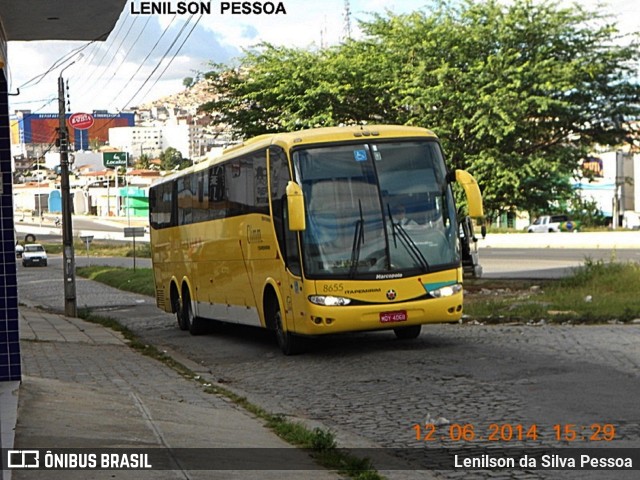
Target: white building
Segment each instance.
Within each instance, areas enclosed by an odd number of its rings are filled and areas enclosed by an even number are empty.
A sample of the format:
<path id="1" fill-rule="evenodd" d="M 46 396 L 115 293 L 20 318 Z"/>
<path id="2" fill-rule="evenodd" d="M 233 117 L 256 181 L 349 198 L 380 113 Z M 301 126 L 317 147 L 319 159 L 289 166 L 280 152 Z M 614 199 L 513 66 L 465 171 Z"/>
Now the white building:
<path id="1" fill-rule="evenodd" d="M 635 228 L 640 227 L 640 156 L 620 151 L 607 151 L 605 152 L 595 153 L 586 159 L 582 165 L 582 170 L 591 173 L 592 179 L 585 177 L 574 185 L 581 193 L 582 198 L 593 200 L 606 217 L 617 217 L 623 220 L 617 224 L 611 223 L 615 227 Z"/>
<path id="2" fill-rule="evenodd" d="M 136 126 L 132 127 L 118 127 L 109 129 L 109 145 L 122 151 L 127 152 L 134 158 L 138 158 L 142 155 L 145 154 L 151 157 L 156 157 L 170 145 L 165 146 L 163 132 L 163 126 Z"/>
<path id="3" fill-rule="evenodd" d="M 134 158 L 139 158 L 143 153 L 155 158 L 165 150 L 170 147 L 174 148 L 180 152 L 184 158 L 195 159 L 205 156 L 212 147 L 219 146 L 220 142 L 215 135 L 206 133 L 204 127 L 196 123 L 181 123 L 152 126 L 119 127 L 109 129 L 109 145 L 129 153 Z"/>
<path id="4" fill-rule="evenodd" d="M 184 158 L 189 158 L 194 159 L 206 155 L 208 145 L 205 138 L 203 127 L 199 125 L 190 124 L 164 125 L 163 132 L 165 143 L 179 151 Z"/>

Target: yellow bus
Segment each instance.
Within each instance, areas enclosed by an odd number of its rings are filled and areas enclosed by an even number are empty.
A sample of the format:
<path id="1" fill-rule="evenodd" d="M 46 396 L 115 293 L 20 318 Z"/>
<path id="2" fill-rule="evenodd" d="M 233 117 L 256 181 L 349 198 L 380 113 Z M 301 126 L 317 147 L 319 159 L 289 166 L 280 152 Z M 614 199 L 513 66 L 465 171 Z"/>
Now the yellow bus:
<path id="1" fill-rule="evenodd" d="M 273 329 L 282 352 L 293 355 L 303 349 L 304 337 L 355 331 L 392 329 L 401 340 L 418 337 L 422 324 L 459 321 L 462 314 L 462 270 L 458 220 L 450 183 L 457 181 L 464 188 L 471 217 L 482 217 L 482 199 L 474 178 L 463 170 L 447 171 L 438 139 L 429 129 L 401 126 L 356 126 L 314 129 L 260 136 L 225 150 L 222 155 L 166 177 L 150 188 L 150 210 L 151 244 L 157 307 L 176 314 L 179 327 L 194 334 L 202 333 L 209 319 Z"/>

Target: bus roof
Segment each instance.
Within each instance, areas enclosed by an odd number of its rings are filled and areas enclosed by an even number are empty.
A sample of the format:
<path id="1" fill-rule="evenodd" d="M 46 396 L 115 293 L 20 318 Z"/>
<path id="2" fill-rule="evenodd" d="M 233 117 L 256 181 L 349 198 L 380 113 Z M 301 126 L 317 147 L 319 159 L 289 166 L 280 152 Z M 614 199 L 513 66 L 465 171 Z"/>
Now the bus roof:
<path id="1" fill-rule="evenodd" d="M 318 143 L 333 141 L 346 141 L 361 138 L 378 137 L 382 138 L 389 137 L 406 137 L 425 136 L 436 137 L 434 133 L 424 128 L 416 127 L 385 125 L 375 125 L 373 126 L 360 126 L 326 127 L 291 132 L 268 134 L 261 135 L 224 150 L 222 156 L 226 158 L 227 154 L 241 150 L 245 147 L 252 149 L 261 144 L 277 144 L 290 147 L 294 145 Z"/>
<path id="2" fill-rule="evenodd" d="M 287 150 L 294 146 L 309 144 L 315 144 L 327 142 L 341 142 L 360 139 L 376 139 L 428 137 L 437 138 L 433 132 L 425 128 L 418 127 L 391 125 L 366 125 L 357 126 L 331 127 L 325 127 L 291 132 L 267 134 L 254 137 L 224 150 L 221 155 L 215 158 L 201 162 L 193 166 L 164 177 L 153 184 L 158 184 L 164 181 L 179 177 L 183 174 L 192 171 L 199 171 L 250 152 L 273 145 L 279 145 Z"/>

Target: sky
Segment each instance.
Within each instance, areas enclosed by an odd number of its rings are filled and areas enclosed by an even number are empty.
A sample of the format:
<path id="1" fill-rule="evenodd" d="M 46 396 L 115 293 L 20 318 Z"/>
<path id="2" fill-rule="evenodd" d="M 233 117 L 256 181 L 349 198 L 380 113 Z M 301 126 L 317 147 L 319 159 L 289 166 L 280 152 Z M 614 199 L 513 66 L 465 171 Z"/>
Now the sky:
<path id="1" fill-rule="evenodd" d="M 212 14 L 199 17 L 187 15 L 136 15 L 132 13 L 128 1 L 113 30 L 105 42 L 70 42 L 66 41 L 8 42 L 10 92 L 20 91 L 20 95 L 10 97 L 10 111 L 29 110 L 35 113 L 57 113 L 57 78 L 62 68 L 68 84 L 68 99 L 71 112 L 91 112 L 95 110 L 121 111 L 182 90 L 184 79 L 208 71 L 211 62 L 228 63 L 242 54 L 242 49 L 249 48 L 263 41 L 278 45 L 315 48 L 337 44 L 346 36 L 345 0 L 281 0 L 287 13 L 276 15 L 258 14 L 220 15 L 220 0 L 212 0 Z M 358 21 L 371 19 L 373 13 L 405 13 L 416 10 L 429 10 L 429 0 L 349 0 L 351 35 L 358 38 Z M 614 15 L 623 32 L 640 31 L 640 3 L 636 0 L 601 0 L 606 10 Z M 583 0 L 579 3 L 586 8 L 597 3 L 597 0 Z M 62 59 L 66 59 L 57 68 L 50 68 Z M 569 5 L 568 0 L 559 1 Z"/>

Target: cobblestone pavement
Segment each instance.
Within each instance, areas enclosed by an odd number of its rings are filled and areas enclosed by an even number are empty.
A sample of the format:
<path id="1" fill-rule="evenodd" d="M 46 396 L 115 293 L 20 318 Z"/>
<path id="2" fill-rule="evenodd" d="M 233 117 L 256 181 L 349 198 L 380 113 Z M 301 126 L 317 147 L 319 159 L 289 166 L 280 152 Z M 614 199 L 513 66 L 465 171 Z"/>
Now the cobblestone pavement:
<path id="1" fill-rule="evenodd" d="M 319 341 L 309 354 L 294 359 L 277 356 L 253 360 L 226 362 L 214 353 L 207 352 L 206 347 L 214 338 L 169 340 L 176 348 L 183 349 L 190 343 L 191 356 L 210 368 L 213 376 L 252 394 L 258 402 L 275 410 L 319 421 L 338 433 L 344 444 L 362 439 L 385 448 L 409 448 L 418 446 L 455 447 L 499 446 L 504 447 L 640 447 L 637 399 L 640 394 L 638 376 L 640 326 L 561 327 L 510 327 L 450 325 L 428 327 L 417 341 L 397 342 L 391 334 L 352 335 Z M 603 478 L 602 473 L 576 472 L 520 472 L 505 474 L 494 472 L 491 478 Z M 417 442 L 414 425 L 435 422 L 444 418 L 447 422 L 437 429 L 433 442 Z M 583 426 L 576 441 L 555 441 L 555 424 Z M 614 424 L 617 433 L 615 442 L 587 441 L 598 432 L 592 424 Z M 500 427 L 522 429 L 519 441 L 517 431 L 512 439 L 490 442 L 486 438 Z M 475 437 L 470 441 L 453 441 L 465 425 L 472 425 Z M 537 426 L 538 439 L 527 438 L 526 433 L 533 425 Z M 441 473 L 442 478 L 456 478 L 460 472 Z M 614 478 L 625 478 L 617 472 Z"/>
<path id="2" fill-rule="evenodd" d="M 277 351 L 273 337 L 267 332 L 230 326 L 197 338 L 176 329 L 173 316 L 155 311 L 151 302 L 123 293 L 111 307 L 99 297 L 112 298 L 109 290 L 86 281 L 82 287 L 97 294 L 94 305 L 103 307 L 103 312 L 127 325 L 148 342 L 197 362 L 211 379 L 234 389 L 271 412 L 293 416 L 334 430 L 342 446 L 391 449 L 481 447 L 640 447 L 640 418 L 638 414 L 640 350 L 640 325 L 563 326 L 527 326 L 437 325 L 425 327 L 418 340 L 400 341 L 388 332 L 345 335 L 315 340 L 306 355 L 285 358 Z M 502 470 L 476 472 L 460 471 L 431 471 L 439 478 L 605 479 L 636 478 L 626 472 Z M 432 441 L 416 440 L 416 426 L 440 422 Z M 554 425 L 564 431 L 566 425 L 575 425 L 579 433 L 574 441 L 557 441 Z M 615 440 L 604 442 L 598 425 L 614 424 Z M 454 441 L 469 424 L 473 434 L 468 440 Z M 535 425 L 537 438 L 525 434 Z M 496 442 L 487 438 L 499 429 Z M 506 429 L 517 432 L 507 440 Z"/>

